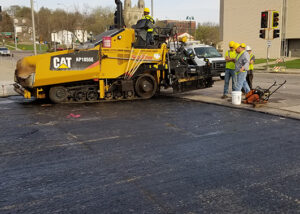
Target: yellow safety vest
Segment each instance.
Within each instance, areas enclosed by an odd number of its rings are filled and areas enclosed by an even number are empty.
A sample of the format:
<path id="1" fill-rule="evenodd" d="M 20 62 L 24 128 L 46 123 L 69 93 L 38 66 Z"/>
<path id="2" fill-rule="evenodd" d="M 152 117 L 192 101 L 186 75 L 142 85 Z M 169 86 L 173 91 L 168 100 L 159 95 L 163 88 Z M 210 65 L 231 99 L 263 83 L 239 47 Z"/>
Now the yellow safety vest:
<path id="1" fill-rule="evenodd" d="M 252 71 L 254 70 L 254 64 L 250 64 L 249 66 L 249 70 Z M 250 62 L 253 58 L 254 56 L 251 52 L 250 57 Z"/>
<path id="2" fill-rule="evenodd" d="M 246 50 L 243 51 L 237 55 L 236 59 L 236 63 L 242 55 L 245 51 Z"/>
<path id="3" fill-rule="evenodd" d="M 146 15 L 141 19 L 146 19 L 150 20 L 154 25 L 155 23 L 155 22 L 152 16 L 148 15 Z M 151 29 L 148 29 L 147 32 L 153 32 L 154 31 L 152 27 Z"/>
<path id="4" fill-rule="evenodd" d="M 226 52 L 225 57 L 227 57 L 227 56 L 233 59 L 237 57 L 237 53 L 234 51 L 230 51 L 230 50 Z M 235 70 L 235 62 L 226 62 L 226 69 L 228 69 Z"/>

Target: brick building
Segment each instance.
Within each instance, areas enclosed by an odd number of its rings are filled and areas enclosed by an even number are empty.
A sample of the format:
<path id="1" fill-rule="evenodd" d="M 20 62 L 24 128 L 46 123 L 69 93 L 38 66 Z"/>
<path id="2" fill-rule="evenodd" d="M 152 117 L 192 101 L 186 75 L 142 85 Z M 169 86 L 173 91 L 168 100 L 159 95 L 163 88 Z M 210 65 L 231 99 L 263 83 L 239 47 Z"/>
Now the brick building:
<path id="1" fill-rule="evenodd" d="M 189 33 L 191 35 L 195 35 L 196 27 L 196 21 L 187 21 L 171 20 L 163 20 L 159 22 L 161 22 L 165 25 L 172 24 L 176 25 L 178 29 L 178 33 L 180 34 Z"/>

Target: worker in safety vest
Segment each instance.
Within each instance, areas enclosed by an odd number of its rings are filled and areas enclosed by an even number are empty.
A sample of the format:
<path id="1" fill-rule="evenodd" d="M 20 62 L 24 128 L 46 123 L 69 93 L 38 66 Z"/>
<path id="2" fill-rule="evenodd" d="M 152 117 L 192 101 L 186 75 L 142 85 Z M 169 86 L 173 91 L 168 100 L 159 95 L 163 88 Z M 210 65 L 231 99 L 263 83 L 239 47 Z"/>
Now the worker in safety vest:
<path id="1" fill-rule="evenodd" d="M 151 28 L 147 30 L 146 42 L 148 46 L 149 45 L 153 44 L 153 30 L 154 32 L 153 28 Z M 145 8 L 144 11 L 144 15 L 142 19 L 146 19 L 150 21 L 153 24 L 155 24 L 155 22 L 152 16 L 148 15 L 150 14 L 150 10 L 149 8 Z"/>
<path id="2" fill-rule="evenodd" d="M 249 70 L 247 72 L 247 77 L 246 79 L 249 86 L 252 91 L 253 88 L 253 75 L 254 77 L 253 73 L 255 60 L 255 57 L 252 52 L 252 49 L 249 45 L 248 47 L 247 45 L 246 50 L 250 55 L 250 61 Z"/>
<path id="3" fill-rule="evenodd" d="M 232 79 L 232 90 L 234 90 L 236 81 L 235 76 L 235 61 L 237 54 L 234 48 L 235 42 L 233 41 L 232 40 L 229 44 L 229 49 L 225 54 L 226 66 L 225 75 L 224 90 L 223 94 L 222 99 L 224 99 L 228 98 L 229 87 L 230 83 L 230 79 Z"/>
<path id="4" fill-rule="evenodd" d="M 240 44 L 236 43 L 236 46 L 235 44 L 237 54 L 235 67 L 236 81 L 235 87 L 234 91 L 241 91 L 243 87 L 245 94 L 246 94 L 250 92 L 250 89 L 248 84 L 246 80 L 247 74 L 248 69 L 249 71 L 250 60 L 250 56 L 249 54 Z"/>

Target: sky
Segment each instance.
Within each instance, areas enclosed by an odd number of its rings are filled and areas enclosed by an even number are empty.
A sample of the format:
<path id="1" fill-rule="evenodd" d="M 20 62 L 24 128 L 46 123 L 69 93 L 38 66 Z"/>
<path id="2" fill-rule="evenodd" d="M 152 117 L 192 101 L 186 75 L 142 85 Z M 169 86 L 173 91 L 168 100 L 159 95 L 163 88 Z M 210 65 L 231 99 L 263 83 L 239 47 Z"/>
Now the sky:
<path id="1" fill-rule="evenodd" d="M 165 19 L 185 20 L 187 16 L 194 16 L 196 21 L 201 23 L 206 22 L 210 22 L 219 23 L 219 11 L 220 5 L 219 0 L 154 0 L 154 18 Z M 53 0 L 34 0 L 36 9 L 44 6 L 52 9 L 68 7 L 68 10 L 71 10 L 75 8 L 81 8 L 82 10 L 87 7 L 87 4 L 91 8 L 99 6 L 115 8 L 114 0 Z M 0 4 L 4 9 L 12 5 L 30 6 L 30 0 L 0 0 Z M 145 0 L 146 7 L 151 7 L 151 0 Z M 137 4 L 138 0 L 132 0 L 132 4 Z"/>

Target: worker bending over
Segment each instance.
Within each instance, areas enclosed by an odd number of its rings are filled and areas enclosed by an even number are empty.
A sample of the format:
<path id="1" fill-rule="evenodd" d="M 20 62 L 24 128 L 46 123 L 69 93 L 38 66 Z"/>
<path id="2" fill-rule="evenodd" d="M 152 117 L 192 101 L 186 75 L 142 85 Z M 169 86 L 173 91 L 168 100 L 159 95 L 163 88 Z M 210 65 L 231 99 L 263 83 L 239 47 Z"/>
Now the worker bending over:
<path id="1" fill-rule="evenodd" d="M 229 44 L 229 49 L 225 54 L 226 66 L 225 75 L 224 90 L 223 94 L 222 99 L 224 99 L 228 98 L 229 87 L 230 83 L 230 79 L 232 79 L 232 90 L 234 90 L 236 82 L 235 73 L 235 61 L 237 54 L 234 48 L 235 42 L 233 41 L 232 40 Z"/>
<path id="2" fill-rule="evenodd" d="M 241 91 L 242 89 L 243 88 L 246 94 L 250 92 L 250 89 L 246 80 L 247 74 L 248 69 L 249 71 L 250 60 L 250 56 L 248 52 L 239 44 L 236 44 L 237 49 L 236 50 L 237 54 L 235 67 L 236 79 L 235 90 L 233 91 Z"/>
<path id="3" fill-rule="evenodd" d="M 246 50 L 249 53 L 250 57 L 250 62 L 249 69 L 247 74 L 247 78 L 246 79 L 250 89 L 252 90 L 253 88 L 253 79 L 254 75 L 253 73 L 254 69 L 255 57 L 252 53 L 252 49 L 249 45 L 248 47 L 247 45 Z"/>
<path id="4" fill-rule="evenodd" d="M 153 30 L 154 32 L 153 28 L 149 28 L 147 31 L 146 40 L 147 45 L 149 45 L 153 44 Z M 142 19 L 146 19 L 150 21 L 154 26 L 155 22 L 152 16 L 148 15 L 150 14 L 150 10 L 149 8 L 145 8 L 144 11 L 144 15 Z"/>

